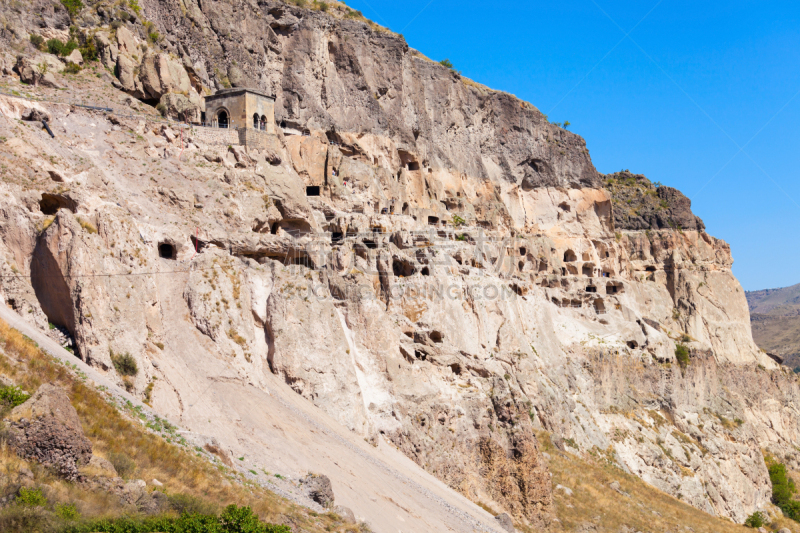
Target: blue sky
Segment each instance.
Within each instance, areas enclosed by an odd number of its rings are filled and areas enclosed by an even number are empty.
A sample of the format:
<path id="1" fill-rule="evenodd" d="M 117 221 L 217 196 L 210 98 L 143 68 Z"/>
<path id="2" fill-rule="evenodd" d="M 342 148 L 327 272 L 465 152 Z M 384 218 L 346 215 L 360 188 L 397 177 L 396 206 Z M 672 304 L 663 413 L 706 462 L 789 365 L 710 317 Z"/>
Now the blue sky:
<path id="1" fill-rule="evenodd" d="M 800 3 L 789 1 L 660 1 L 575 0 L 571 2 L 442 0 L 350 0 L 346 3 L 369 18 L 404 35 L 409 44 L 434 60 L 448 58 L 464 75 L 493 88 L 510 92 L 540 108 L 553 122 L 571 121 L 572 130 L 585 138 L 595 166 L 604 174 L 626 168 L 677 188 L 692 199 L 694 212 L 704 219 L 709 233 L 730 243 L 735 261 L 734 272 L 748 291 L 800 284 L 800 179 Z"/>

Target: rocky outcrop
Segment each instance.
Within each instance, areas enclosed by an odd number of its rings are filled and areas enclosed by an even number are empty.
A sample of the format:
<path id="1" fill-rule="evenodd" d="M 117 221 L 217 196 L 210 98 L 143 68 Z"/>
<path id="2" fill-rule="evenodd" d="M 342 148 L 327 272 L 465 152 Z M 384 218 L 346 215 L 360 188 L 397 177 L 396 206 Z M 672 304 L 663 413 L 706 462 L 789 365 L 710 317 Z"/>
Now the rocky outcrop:
<path id="1" fill-rule="evenodd" d="M 327 476 L 315 474 L 310 474 L 300 481 L 309 498 L 321 505 L 324 508 L 332 508 L 335 500 L 332 485 L 329 478 Z"/>
<path id="2" fill-rule="evenodd" d="M 44 384 L 29 400 L 13 409 L 6 418 L 9 430 L 9 445 L 23 458 L 36 461 L 51 467 L 68 480 L 76 480 L 79 476 L 78 468 L 90 462 L 92 451 L 91 443 L 84 435 L 77 413 L 63 390 L 52 385 Z"/>
<path id="3" fill-rule="evenodd" d="M 677 189 L 661 185 L 656 186 L 643 175 L 635 175 L 626 170 L 605 176 L 605 186 L 611 193 L 614 206 L 614 225 L 619 229 L 635 230 L 660 229 L 691 230 L 703 231 L 705 227 L 701 219 L 692 213 L 690 200 Z"/>

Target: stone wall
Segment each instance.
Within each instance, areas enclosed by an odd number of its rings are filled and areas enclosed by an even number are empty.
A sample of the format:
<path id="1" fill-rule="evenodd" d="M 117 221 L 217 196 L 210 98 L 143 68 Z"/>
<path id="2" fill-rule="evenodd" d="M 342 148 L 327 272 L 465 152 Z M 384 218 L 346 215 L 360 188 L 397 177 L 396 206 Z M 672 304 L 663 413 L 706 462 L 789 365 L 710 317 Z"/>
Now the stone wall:
<path id="1" fill-rule="evenodd" d="M 223 128 L 201 127 L 194 126 L 190 131 L 190 140 L 196 144 L 213 145 L 220 145 L 227 146 L 240 144 L 240 136 L 236 129 L 232 128 Z"/>

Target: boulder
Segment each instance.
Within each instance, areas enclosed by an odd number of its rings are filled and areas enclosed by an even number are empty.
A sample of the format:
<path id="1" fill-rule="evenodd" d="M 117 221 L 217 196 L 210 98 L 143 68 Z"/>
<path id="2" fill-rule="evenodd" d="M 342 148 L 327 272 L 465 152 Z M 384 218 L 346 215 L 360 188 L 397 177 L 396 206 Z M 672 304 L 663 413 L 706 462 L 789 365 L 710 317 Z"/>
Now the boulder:
<path id="1" fill-rule="evenodd" d="M 47 54 L 42 54 L 35 57 L 26 57 L 22 56 L 18 57 L 13 70 L 18 73 L 22 82 L 32 85 L 41 85 L 50 87 L 55 84 L 55 79 L 52 72 L 61 72 L 65 69 L 63 63 L 54 56 Z"/>
<path id="2" fill-rule="evenodd" d="M 324 475 L 310 474 L 302 479 L 301 483 L 304 487 L 309 498 L 326 508 L 332 507 L 334 503 L 334 495 L 330 479 Z"/>
<path id="3" fill-rule="evenodd" d="M 112 70 L 116 67 L 117 58 L 119 54 L 119 49 L 117 45 L 111 42 L 107 35 L 103 33 L 97 33 L 95 36 L 95 43 L 99 56 L 100 60 L 105 67 Z"/>
<path id="4" fill-rule="evenodd" d="M 81 469 L 81 473 L 90 476 L 99 476 L 111 478 L 117 478 L 118 474 L 112 463 L 106 459 L 93 454 L 87 465 Z"/>
<path id="5" fill-rule="evenodd" d="M 496 515 L 495 519 L 499 526 L 510 533 L 515 533 L 516 529 L 514 528 L 513 521 L 510 516 L 506 513 L 501 513 L 503 514 Z"/>
<path id="6" fill-rule="evenodd" d="M 50 121 L 51 119 L 49 113 L 40 109 L 34 108 L 25 108 L 21 114 L 21 119 L 25 121 L 32 121 L 36 122 L 45 121 Z"/>
<path id="7" fill-rule="evenodd" d="M 201 110 L 200 106 L 193 102 L 186 96 L 176 93 L 166 93 L 161 96 L 158 107 L 163 116 L 179 121 L 192 122 L 199 122 L 201 117 Z"/>
<path id="8" fill-rule="evenodd" d="M 132 58 L 126 55 L 120 54 L 117 58 L 115 73 L 123 90 L 136 97 L 144 97 L 142 85 L 139 79 L 136 75 L 136 71 L 137 65 Z"/>
<path id="9" fill-rule="evenodd" d="M 83 65 L 83 58 L 81 52 L 77 49 L 75 49 L 65 58 L 66 62 L 71 63 L 78 65 Z"/>
<path id="10" fill-rule="evenodd" d="M 36 461 L 54 468 L 67 479 L 74 480 L 79 478 L 78 467 L 89 463 L 92 455 L 91 443 L 84 435 L 77 413 L 64 390 L 49 384 L 43 384 L 31 398 L 11 411 L 6 419 L 8 425 L 10 446 L 23 458 Z"/>
<path id="11" fill-rule="evenodd" d="M 352 523 L 356 523 L 356 518 L 353 512 L 350 508 L 343 506 L 337 506 L 334 510 L 334 512 L 347 522 Z"/>
<path id="12" fill-rule="evenodd" d="M 119 50 L 120 53 L 133 54 L 137 54 L 139 51 L 139 44 L 138 40 L 131 31 L 124 26 L 120 26 L 116 32 L 116 38 Z"/>
<path id="13" fill-rule="evenodd" d="M 148 98 L 155 99 L 160 99 L 162 95 L 170 92 L 188 94 L 193 89 L 188 75 L 182 64 L 169 58 L 167 54 L 150 54 L 144 57 L 139 70 L 139 77 L 142 87 Z"/>

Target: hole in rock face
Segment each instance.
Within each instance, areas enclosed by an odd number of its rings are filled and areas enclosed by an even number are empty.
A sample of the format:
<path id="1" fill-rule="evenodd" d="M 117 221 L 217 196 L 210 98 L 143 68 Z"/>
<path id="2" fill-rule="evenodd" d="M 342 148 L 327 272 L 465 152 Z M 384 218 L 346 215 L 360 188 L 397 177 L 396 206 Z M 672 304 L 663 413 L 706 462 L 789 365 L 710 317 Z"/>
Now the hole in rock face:
<path id="1" fill-rule="evenodd" d="M 417 162 L 409 162 L 408 166 L 408 170 L 411 171 L 415 171 L 420 170 L 420 164 Z"/>
<path id="2" fill-rule="evenodd" d="M 582 275 L 588 277 L 593 277 L 593 266 L 591 265 L 586 264 L 582 266 Z"/>
<path id="3" fill-rule="evenodd" d="M 527 250 L 525 247 L 521 247 L 519 251 L 520 252 L 520 256 L 524 256 L 523 257 L 527 255 Z"/>
<path id="4" fill-rule="evenodd" d="M 656 272 L 656 267 L 654 266 L 649 266 L 647 267 L 646 268 L 646 272 L 652 273 Z"/>
<path id="5" fill-rule="evenodd" d="M 559 207 L 562 211 L 569 212 L 571 211 L 571 209 L 568 203 L 564 202 L 560 204 L 559 203 Z"/>
<path id="6" fill-rule="evenodd" d="M 162 242 L 158 246 L 159 257 L 172 260 L 176 259 L 177 253 L 176 248 L 172 243 Z"/>
<path id="7" fill-rule="evenodd" d="M 634 340 L 627 341 L 627 346 L 631 349 L 635 349 L 639 347 L 638 342 Z"/>
<path id="8" fill-rule="evenodd" d="M 428 267 L 423 267 L 421 271 L 421 274 L 424 276 L 430 276 L 430 271 Z"/>
<path id="9" fill-rule="evenodd" d="M 434 216 L 429 216 L 428 219 L 428 224 L 430 225 L 434 225 L 438 224 L 439 220 L 439 218 Z"/>
<path id="10" fill-rule="evenodd" d="M 587 286 L 585 290 L 586 290 L 587 293 L 597 293 L 597 287 L 593 286 Z"/>
<path id="11" fill-rule="evenodd" d="M 57 194 L 44 193 L 39 203 L 40 208 L 43 214 L 48 215 L 53 215 L 57 214 L 58 210 L 64 208 L 74 213 L 77 211 L 77 205 L 73 200 Z"/>
<path id="12" fill-rule="evenodd" d="M 318 186 L 310 186 L 306 187 L 306 196 L 311 197 L 316 197 L 320 196 L 320 187 Z"/>
<path id="13" fill-rule="evenodd" d="M 572 262 L 577 261 L 577 256 L 575 252 L 571 250 L 567 250 L 564 254 L 564 262 Z"/>
<path id="14" fill-rule="evenodd" d="M 344 240 L 344 236 L 342 232 L 334 232 L 332 233 L 331 242 L 334 243 L 340 243 Z"/>
<path id="15" fill-rule="evenodd" d="M 414 274 L 415 270 L 414 266 L 410 262 L 399 259 L 394 259 L 392 265 L 394 275 L 399 277 L 400 276 L 409 277 Z"/>
<path id="16" fill-rule="evenodd" d="M 596 299 L 593 303 L 595 310 L 597 314 L 605 314 L 606 312 L 605 306 L 603 300 L 601 299 Z"/>
<path id="17" fill-rule="evenodd" d="M 438 331 L 434 330 L 430 332 L 430 336 L 431 340 L 435 343 L 442 343 L 443 341 L 443 334 Z"/>

